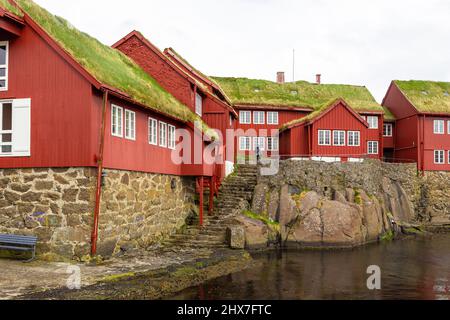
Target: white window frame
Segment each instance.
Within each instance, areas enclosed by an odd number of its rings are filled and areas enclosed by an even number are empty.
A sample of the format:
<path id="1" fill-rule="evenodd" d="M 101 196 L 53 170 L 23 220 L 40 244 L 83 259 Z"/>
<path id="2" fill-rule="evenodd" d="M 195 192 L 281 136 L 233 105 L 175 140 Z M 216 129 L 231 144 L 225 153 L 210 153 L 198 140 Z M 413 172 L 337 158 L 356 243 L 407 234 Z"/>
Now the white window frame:
<path id="1" fill-rule="evenodd" d="M 393 124 L 391 123 L 384 123 L 383 126 L 383 137 L 393 137 Z"/>
<path id="2" fill-rule="evenodd" d="M 195 100 L 195 111 L 197 115 L 202 116 L 203 106 L 203 97 L 198 93 L 196 93 Z"/>
<path id="3" fill-rule="evenodd" d="M 257 146 L 259 146 L 259 151 L 261 152 L 266 150 L 266 141 L 265 137 L 253 137 L 253 151 L 256 151 Z"/>
<path id="4" fill-rule="evenodd" d="M 368 150 L 367 150 L 369 155 L 378 155 L 379 153 L 379 141 L 368 141 Z"/>
<path id="5" fill-rule="evenodd" d="M 433 123 L 433 133 L 436 134 L 442 135 L 445 134 L 445 121 L 443 120 L 434 120 Z M 441 129 L 443 130 L 440 130 Z"/>
<path id="6" fill-rule="evenodd" d="M 450 134 L 450 120 L 448 120 L 447 123 L 447 133 Z"/>
<path id="7" fill-rule="evenodd" d="M 346 144 L 346 131 L 342 130 L 334 130 L 333 133 L 333 146 L 345 146 Z M 337 139 L 336 138 L 338 137 L 338 141 L 336 142 Z M 336 135 L 337 133 L 338 135 L 337 137 Z"/>
<path id="8" fill-rule="evenodd" d="M 13 139 L 9 142 L 2 142 L 3 136 L 3 134 L 10 134 L 12 138 L 13 135 L 13 126 L 12 128 L 13 122 L 12 118 L 13 116 L 13 108 L 12 101 L 10 100 L 6 100 L 4 101 L 0 101 L 0 157 L 5 157 L 14 155 L 13 154 Z M 3 108 L 4 104 L 11 104 L 11 130 L 4 130 L 3 127 Z M 1 148 L 4 146 L 10 146 L 12 151 L 3 153 Z"/>
<path id="9" fill-rule="evenodd" d="M 348 131 L 347 136 L 347 146 L 354 147 L 360 147 L 361 145 L 361 138 L 360 131 Z M 355 144 L 355 137 L 358 137 L 358 144 Z M 354 134 L 356 134 L 356 136 L 353 136 Z M 352 137 L 351 139 L 351 135 Z"/>
<path id="10" fill-rule="evenodd" d="M 252 112 L 250 111 L 240 111 L 239 114 L 239 123 L 242 124 L 251 124 L 252 120 Z"/>
<path id="11" fill-rule="evenodd" d="M 158 144 L 158 130 L 159 132 L 158 122 L 156 119 L 149 117 L 148 120 L 149 120 L 148 125 L 149 144 L 157 146 Z"/>
<path id="12" fill-rule="evenodd" d="M 267 137 L 267 150 L 270 151 L 279 151 L 279 137 Z M 276 146 L 274 149 L 274 145 Z"/>
<path id="13" fill-rule="evenodd" d="M 159 146 L 162 147 L 167 147 L 167 123 L 159 121 Z"/>
<path id="14" fill-rule="evenodd" d="M 125 110 L 125 137 L 126 139 L 135 141 L 136 139 L 136 113 L 133 111 L 126 109 Z"/>
<path id="15" fill-rule="evenodd" d="M 445 164 L 445 150 L 434 150 L 434 164 L 442 165 Z M 442 158 L 442 161 L 435 161 L 437 160 L 441 160 Z"/>
<path id="16" fill-rule="evenodd" d="M 0 146 L 11 146 L 11 152 L 2 153 L 0 148 L 0 158 L 5 157 L 27 157 L 31 156 L 31 99 L 27 98 L 28 99 L 14 99 L 0 100 L 0 124 L 3 125 L 3 104 L 11 104 L 11 130 L 5 130 L 1 126 L 0 135 Z M 11 142 L 1 142 L 4 134 L 11 134 Z"/>
<path id="17" fill-rule="evenodd" d="M 378 116 L 367 116 L 367 121 L 369 125 L 369 129 L 379 129 L 379 121 Z"/>
<path id="18" fill-rule="evenodd" d="M 123 138 L 123 119 L 124 117 L 123 108 L 114 104 L 111 104 L 111 132 L 112 136 L 116 137 Z M 114 128 L 120 129 L 121 132 L 115 132 Z M 120 122 L 118 116 L 120 113 Z M 115 115 L 116 111 L 118 112 L 116 116 Z M 119 131 L 119 130 L 117 130 L 115 131 Z"/>
<path id="19" fill-rule="evenodd" d="M 168 127 L 168 135 L 167 133 L 168 139 L 168 148 L 171 149 L 175 149 L 176 145 L 176 127 L 172 125 L 169 124 Z"/>
<path id="20" fill-rule="evenodd" d="M 279 113 L 277 112 L 267 112 L 267 124 L 270 125 L 278 125 L 279 123 Z"/>
<path id="21" fill-rule="evenodd" d="M 265 112 L 263 111 L 254 111 L 253 114 L 253 124 L 260 125 L 264 125 L 265 123 Z"/>
<path id="22" fill-rule="evenodd" d="M 450 149 L 447 153 L 448 157 L 448 164 L 450 164 Z"/>
<path id="23" fill-rule="evenodd" d="M 240 137 L 239 138 L 239 150 L 242 151 L 250 151 L 251 149 L 252 144 L 251 143 L 251 137 L 242 136 Z"/>
<path id="24" fill-rule="evenodd" d="M 331 146 L 332 139 L 331 134 L 331 130 L 318 130 L 318 145 L 321 146 Z M 323 142 L 322 139 L 322 133 L 323 135 Z M 327 142 L 328 139 L 328 144 Z"/>
<path id="25" fill-rule="evenodd" d="M 5 87 L 1 88 L 0 87 L 0 91 L 6 91 L 8 90 L 9 80 L 9 41 L 1 41 L 0 44 L 0 46 L 6 46 L 6 53 L 5 60 L 5 64 L 0 64 L 0 68 L 4 68 L 5 70 L 5 76 L 1 77 L 0 76 L 0 80 L 5 80 Z"/>

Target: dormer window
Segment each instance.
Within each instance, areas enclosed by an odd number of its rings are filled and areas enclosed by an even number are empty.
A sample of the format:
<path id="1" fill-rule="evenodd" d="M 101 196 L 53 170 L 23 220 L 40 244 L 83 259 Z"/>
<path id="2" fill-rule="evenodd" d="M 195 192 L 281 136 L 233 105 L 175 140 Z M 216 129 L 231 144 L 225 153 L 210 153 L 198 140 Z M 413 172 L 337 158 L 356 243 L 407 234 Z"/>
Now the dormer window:
<path id="1" fill-rule="evenodd" d="M 203 99 L 201 95 L 197 93 L 196 94 L 195 107 L 195 111 L 197 115 L 202 116 L 202 109 Z"/>
<path id="2" fill-rule="evenodd" d="M 0 91 L 4 91 L 8 90 L 8 65 L 9 47 L 9 43 L 7 42 L 0 42 Z"/>

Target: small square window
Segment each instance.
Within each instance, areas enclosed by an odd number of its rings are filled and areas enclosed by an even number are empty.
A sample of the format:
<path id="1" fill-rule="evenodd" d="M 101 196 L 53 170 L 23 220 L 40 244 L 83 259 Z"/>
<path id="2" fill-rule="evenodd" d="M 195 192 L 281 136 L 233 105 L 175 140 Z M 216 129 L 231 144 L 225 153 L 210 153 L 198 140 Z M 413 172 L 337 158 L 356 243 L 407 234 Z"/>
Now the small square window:
<path id="1" fill-rule="evenodd" d="M 444 120 L 434 120 L 433 125 L 434 130 L 434 134 L 444 134 L 445 130 L 444 128 L 445 124 Z"/>
<path id="2" fill-rule="evenodd" d="M 331 130 L 319 130 L 318 133 L 318 144 L 321 146 L 330 146 L 331 144 Z"/>
<path id="3" fill-rule="evenodd" d="M 111 131 L 113 136 L 119 137 L 123 137 L 123 108 L 115 105 L 112 105 L 111 118 Z"/>
<path id="4" fill-rule="evenodd" d="M 445 154 L 444 150 L 435 150 L 434 153 L 434 163 L 437 164 L 445 164 Z"/>
<path id="5" fill-rule="evenodd" d="M 249 111 L 240 111 L 239 116 L 239 120 L 240 124 L 251 124 L 251 112 Z"/>
<path id="6" fill-rule="evenodd" d="M 263 111 L 255 111 L 253 114 L 254 120 L 253 118 L 253 122 L 254 124 L 258 124 L 260 125 L 265 124 L 265 112 Z"/>
<path id="7" fill-rule="evenodd" d="M 131 140 L 135 140 L 136 138 L 136 116 L 135 112 L 129 110 L 125 110 L 125 138 Z"/>

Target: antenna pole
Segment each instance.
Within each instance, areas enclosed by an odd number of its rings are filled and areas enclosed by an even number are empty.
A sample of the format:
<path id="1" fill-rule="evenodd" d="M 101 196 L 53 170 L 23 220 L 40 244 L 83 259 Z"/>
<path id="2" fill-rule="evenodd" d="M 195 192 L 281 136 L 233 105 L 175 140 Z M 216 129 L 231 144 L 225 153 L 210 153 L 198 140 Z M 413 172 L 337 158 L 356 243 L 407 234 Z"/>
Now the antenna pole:
<path id="1" fill-rule="evenodd" d="M 293 82 L 295 82 L 295 49 L 293 49 L 293 71 L 292 69 L 293 73 Z"/>

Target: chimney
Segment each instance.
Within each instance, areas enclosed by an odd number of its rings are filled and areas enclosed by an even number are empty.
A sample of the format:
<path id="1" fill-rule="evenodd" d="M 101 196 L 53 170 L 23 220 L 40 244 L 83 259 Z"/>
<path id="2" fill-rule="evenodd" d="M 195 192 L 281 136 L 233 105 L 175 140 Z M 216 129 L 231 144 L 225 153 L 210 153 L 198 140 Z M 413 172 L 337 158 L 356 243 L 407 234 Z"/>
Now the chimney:
<path id="1" fill-rule="evenodd" d="M 316 84 L 320 85 L 321 83 L 321 74 L 316 74 Z"/>
<path id="2" fill-rule="evenodd" d="M 285 82 L 285 73 L 283 72 L 277 72 L 277 83 L 282 84 L 286 83 Z"/>

